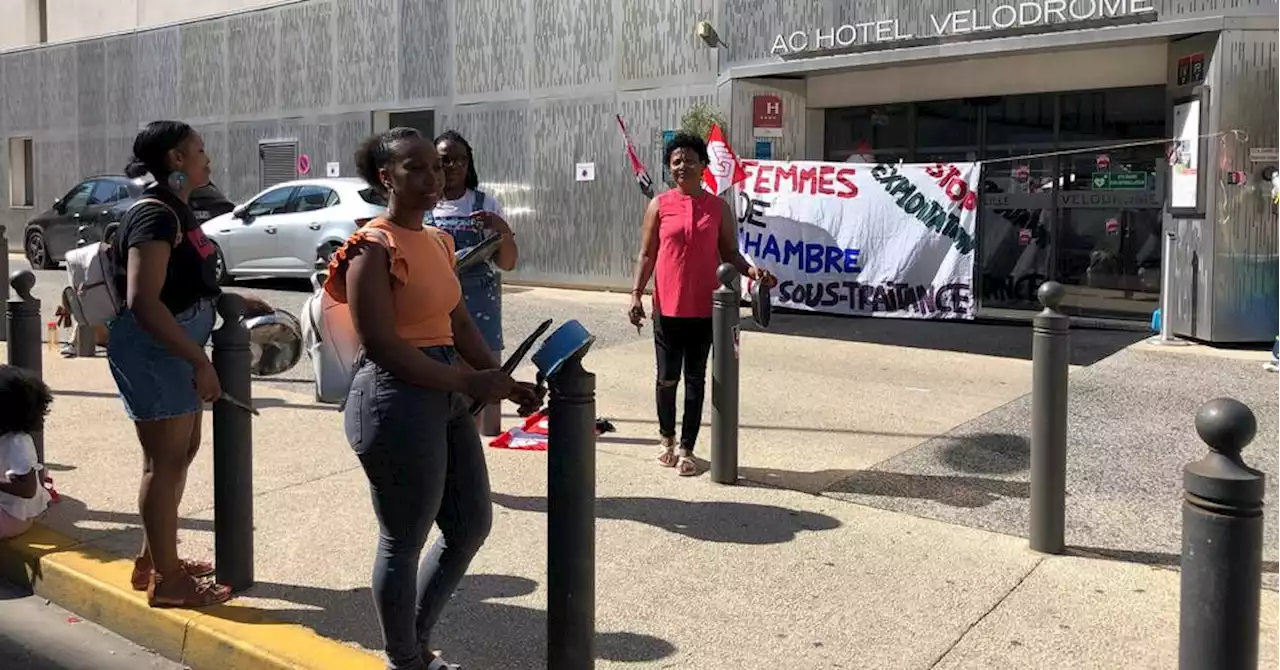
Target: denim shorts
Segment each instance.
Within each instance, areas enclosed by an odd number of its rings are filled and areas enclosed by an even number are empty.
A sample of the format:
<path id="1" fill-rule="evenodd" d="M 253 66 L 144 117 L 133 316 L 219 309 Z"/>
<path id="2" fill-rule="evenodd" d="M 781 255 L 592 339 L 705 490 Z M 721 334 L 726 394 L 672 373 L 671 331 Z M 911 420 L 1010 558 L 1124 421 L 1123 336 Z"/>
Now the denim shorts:
<path id="1" fill-rule="evenodd" d="M 109 324 L 110 334 L 107 349 L 108 363 L 128 415 L 133 421 L 154 421 L 198 412 L 204 406 L 195 390 L 194 371 L 189 363 L 171 353 L 138 323 L 133 312 L 127 308 Z M 208 343 L 215 320 L 214 302 L 210 299 L 203 299 L 173 317 L 190 338 L 202 347 Z"/>

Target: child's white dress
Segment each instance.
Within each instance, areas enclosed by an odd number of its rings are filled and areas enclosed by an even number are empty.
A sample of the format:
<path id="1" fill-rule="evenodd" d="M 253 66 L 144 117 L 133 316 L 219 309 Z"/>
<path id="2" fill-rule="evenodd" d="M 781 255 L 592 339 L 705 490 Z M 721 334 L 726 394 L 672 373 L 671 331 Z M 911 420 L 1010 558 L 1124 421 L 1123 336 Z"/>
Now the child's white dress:
<path id="1" fill-rule="evenodd" d="M 0 436 L 0 475 L 6 483 L 12 481 L 12 477 L 21 476 L 34 471 L 38 473 L 44 469 L 38 461 L 34 443 L 30 435 L 25 433 L 8 433 Z M 35 496 L 29 499 L 22 498 L 5 492 L 0 492 L 0 537 L 12 537 L 12 531 L 23 527 L 47 510 L 50 500 L 50 494 L 41 482 L 37 487 Z"/>

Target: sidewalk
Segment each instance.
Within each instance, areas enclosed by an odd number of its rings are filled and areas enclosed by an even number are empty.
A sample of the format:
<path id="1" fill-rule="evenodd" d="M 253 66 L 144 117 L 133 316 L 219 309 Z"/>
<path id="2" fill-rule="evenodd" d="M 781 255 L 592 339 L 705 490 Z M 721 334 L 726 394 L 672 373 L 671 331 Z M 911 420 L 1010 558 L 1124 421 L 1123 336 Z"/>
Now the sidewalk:
<path id="1" fill-rule="evenodd" d="M 940 487 L 953 497 L 1020 502 L 1026 492 L 1016 473 L 915 472 L 882 465 L 910 456 L 953 429 L 1013 405 L 1029 390 L 1030 363 L 1016 358 L 747 332 L 742 339 L 742 486 L 717 486 L 707 477 L 682 479 L 653 463 L 652 343 L 642 341 L 593 350 L 585 366 L 597 374 L 597 411 L 619 428 L 600 439 L 597 469 L 597 668 L 739 669 L 773 663 L 808 669 L 1024 668 L 1069 665 L 1074 668 L 1169 668 L 1176 667 L 1178 572 L 1167 567 L 1076 556 L 1045 557 L 1029 551 L 1015 524 L 986 531 L 957 508 L 945 521 L 840 500 L 852 486 L 865 495 L 896 500 L 895 486 Z M 255 384 L 255 492 L 257 585 L 232 605 L 197 613 L 152 611 L 127 589 L 127 557 L 140 541 L 135 499 L 140 456 L 103 359 L 45 358 L 45 378 L 59 393 L 46 429 L 47 458 L 63 500 L 43 520 L 47 529 L 0 547 L 0 570 L 11 577 L 23 552 L 45 555 L 25 562 L 40 593 L 194 668 L 378 668 L 380 642 L 368 589 L 376 532 L 363 476 L 342 436 L 339 412 L 313 403 L 309 385 Z M 528 670 L 545 667 L 545 453 L 488 450 L 496 514 L 493 531 L 437 630 L 435 645 L 469 669 Z M 192 469 L 181 511 L 183 555 L 213 557 L 210 419 L 205 415 L 205 447 Z M 1264 590 L 1260 668 L 1277 666 L 1277 593 Z M 978 436 L 965 443 L 971 454 L 999 454 L 1018 443 Z"/>

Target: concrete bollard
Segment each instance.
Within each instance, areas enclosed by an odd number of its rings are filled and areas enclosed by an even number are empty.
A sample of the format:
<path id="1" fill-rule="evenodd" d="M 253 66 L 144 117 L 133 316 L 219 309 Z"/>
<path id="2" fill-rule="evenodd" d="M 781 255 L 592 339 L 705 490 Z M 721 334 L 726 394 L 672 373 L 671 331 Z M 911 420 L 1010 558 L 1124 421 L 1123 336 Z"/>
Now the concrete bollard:
<path id="1" fill-rule="evenodd" d="M 212 333 L 213 350 L 212 361 L 225 396 L 213 404 L 213 440 L 215 555 L 218 581 L 228 585 L 234 592 L 246 589 L 254 584 L 254 528 L 252 467 L 253 439 L 251 412 L 232 401 L 252 402 L 250 337 L 242 322 L 247 307 L 244 297 L 226 292 L 218 299 L 217 308 L 224 323 Z"/>
<path id="2" fill-rule="evenodd" d="M 1030 548 L 1039 552 L 1057 554 L 1064 552 L 1065 505 L 1069 355 L 1069 318 L 1056 309 L 1066 294 L 1062 284 L 1050 281 L 1043 284 L 1038 291 L 1038 297 L 1044 308 L 1033 320 L 1033 378 L 1032 401 L 1030 508 Z"/>
<path id="3" fill-rule="evenodd" d="M 0 248 L 3 252 L 0 256 L 0 277 L 9 278 L 9 274 L 8 241 L 6 233 L 6 226 L 0 223 Z M 8 281 L 0 282 L 0 301 L 7 303 L 9 299 L 9 295 L 10 287 Z M 6 328 L 0 328 L 0 343 L 7 340 Z"/>
<path id="4" fill-rule="evenodd" d="M 1217 398 L 1206 403 L 1196 412 L 1195 425 L 1198 434 L 1212 452 L 1201 460 L 1185 466 L 1183 475 L 1184 493 L 1182 538 L 1179 660 L 1179 670 L 1255 670 L 1258 662 L 1265 475 L 1243 463 L 1240 453 L 1254 438 L 1257 428 L 1256 418 L 1247 406 L 1231 398 Z"/>
<path id="5" fill-rule="evenodd" d="M 582 359 L 586 352 L 584 348 L 576 352 L 549 376 L 548 439 L 547 669 L 552 670 L 588 670 L 594 667 L 595 609 L 595 492 L 596 468 L 595 441 L 595 375 L 582 368 Z"/>
<path id="6" fill-rule="evenodd" d="M 730 263 L 722 263 L 717 270 L 717 276 L 722 285 L 713 292 L 713 336 L 712 355 L 711 474 L 713 481 L 722 484 L 734 484 L 738 481 L 739 394 L 740 295 L 736 286 L 740 274 Z"/>
<path id="7" fill-rule="evenodd" d="M 6 301 L 6 319 L 7 361 L 9 365 L 25 369 L 42 378 L 42 364 L 41 301 L 31 294 L 36 278 L 32 271 L 23 269 L 15 272 L 10 277 L 7 285 L 13 287 L 14 297 Z M 42 430 L 32 435 L 39 462 L 45 462 Z"/>

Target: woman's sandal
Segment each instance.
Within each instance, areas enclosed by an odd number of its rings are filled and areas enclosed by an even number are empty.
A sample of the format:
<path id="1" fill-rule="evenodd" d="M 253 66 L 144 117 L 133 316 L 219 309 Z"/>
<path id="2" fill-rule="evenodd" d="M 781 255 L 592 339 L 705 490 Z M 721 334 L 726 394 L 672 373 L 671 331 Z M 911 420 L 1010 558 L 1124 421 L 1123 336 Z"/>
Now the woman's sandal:
<path id="1" fill-rule="evenodd" d="M 154 572 L 147 589 L 148 604 L 152 607 L 200 608 L 225 602 L 230 599 L 230 586 L 201 580 L 184 573 L 181 579 L 182 588 L 177 595 L 161 595 L 156 592 L 164 580 L 158 573 Z"/>
<path id="2" fill-rule="evenodd" d="M 212 576 L 215 572 L 214 564 L 204 561 L 185 559 L 181 559 L 180 562 L 183 569 L 190 576 L 200 578 Z M 154 568 L 141 569 L 139 559 L 135 559 L 133 571 L 131 578 L 131 586 L 136 591 L 147 591 L 151 576 Z"/>
<path id="3" fill-rule="evenodd" d="M 448 663 L 438 656 L 433 656 L 432 659 L 428 663 L 426 670 L 457 670 L 461 668 L 461 666 Z"/>
<path id="4" fill-rule="evenodd" d="M 697 461 L 694 459 L 691 451 L 682 449 L 676 463 L 677 472 L 680 476 L 685 477 L 695 476 L 699 473 Z"/>
<path id="5" fill-rule="evenodd" d="M 664 440 L 662 444 L 662 450 L 658 458 L 658 462 L 665 467 L 676 467 L 678 462 L 674 441 L 668 443 Z"/>

